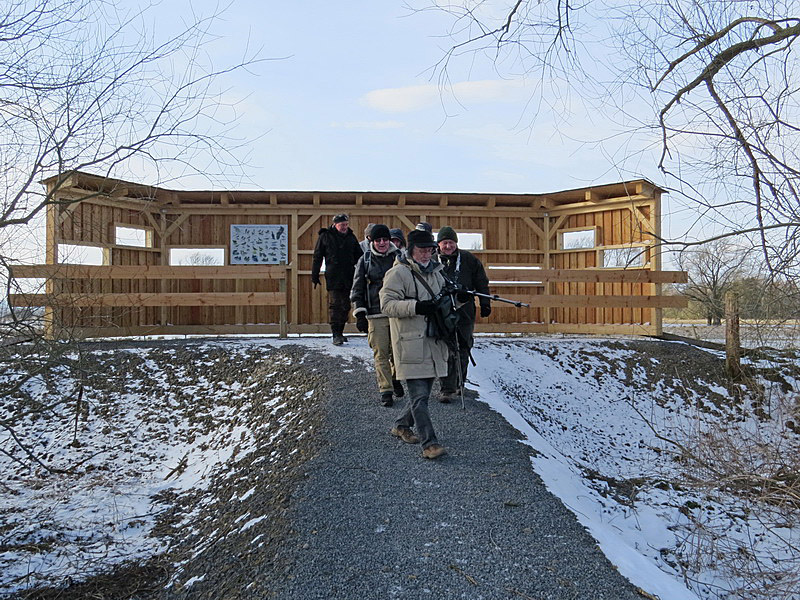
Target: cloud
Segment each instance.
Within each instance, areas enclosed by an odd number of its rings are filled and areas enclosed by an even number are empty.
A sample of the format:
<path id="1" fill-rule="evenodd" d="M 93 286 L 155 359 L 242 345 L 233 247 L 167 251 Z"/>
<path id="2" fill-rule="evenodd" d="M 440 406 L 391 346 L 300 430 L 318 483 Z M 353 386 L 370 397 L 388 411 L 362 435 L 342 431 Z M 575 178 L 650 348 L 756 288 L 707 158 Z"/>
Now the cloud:
<path id="1" fill-rule="evenodd" d="M 405 127 L 405 124 L 398 121 L 390 120 L 388 121 L 364 121 L 342 122 L 332 122 L 329 127 L 343 129 L 375 129 L 379 130 L 384 129 L 399 129 Z"/>
<path id="2" fill-rule="evenodd" d="M 394 113 L 420 110 L 437 104 L 453 102 L 465 105 L 504 102 L 518 102 L 530 94 L 529 83 L 521 79 L 516 80 L 490 80 L 461 82 L 446 86 L 438 86 L 431 84 L 393 88 L 387 88 L 370 91 L 361 98 L 362 104 L 379 111 Z"/>

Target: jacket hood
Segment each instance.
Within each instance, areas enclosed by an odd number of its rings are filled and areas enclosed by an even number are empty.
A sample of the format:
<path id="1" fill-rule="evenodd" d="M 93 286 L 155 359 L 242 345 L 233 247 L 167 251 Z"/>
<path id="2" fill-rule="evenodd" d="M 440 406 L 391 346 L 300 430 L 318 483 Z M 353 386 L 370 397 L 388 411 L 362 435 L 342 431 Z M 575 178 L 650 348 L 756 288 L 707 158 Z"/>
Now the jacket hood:
<path id="1" fill-rule="evenodd" d="M 399 249 L 395 245 L 395 244 L 390 242 L 388 250 L 384 253 L 379 253 L 374 247 L 372 243 L 369 244 L 369 249 L 371 253 L 376 256 L 390 256 L 394 253 L 399 252 Z"/>

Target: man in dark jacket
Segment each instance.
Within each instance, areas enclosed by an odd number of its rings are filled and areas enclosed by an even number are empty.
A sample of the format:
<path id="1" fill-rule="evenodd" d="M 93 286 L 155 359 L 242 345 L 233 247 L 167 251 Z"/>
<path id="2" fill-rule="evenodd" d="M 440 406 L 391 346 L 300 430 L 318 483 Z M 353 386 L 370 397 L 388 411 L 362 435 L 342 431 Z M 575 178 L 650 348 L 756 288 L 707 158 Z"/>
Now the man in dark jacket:
<path id="1" fill-rule="evenodd" d="M 320 282 L 320 272 L 323 258 L 326 266 L 325 275 L 328 294 L 329 322 L 330 322 L 334 345 L 340 345 L 346 341 L 343 332 L 350 309 L 349 295 L 353 279 L 355 265 L 363 253 L 357 239 L 349 226 L 349 217 L 345 213 L 334 216 L 332 227 L 321 229 L 313 254 L 312 269 L 312 282 L 315 288 Z"/>
<path id="2" fill-rule="evenodd" d="M 468 251 L 458 249 L 458 235 L 450 226 L 443 226 L 436 237 L 439 250 L 439 259 L 443 266 L 443 273 L 447 279 L 469 290 L 489 295 L 489 286 L 484 267 L 478 258 Z M 474 297 L 459 308 L 457 327 L 459 356 L 453 351 L 449 352 L 447 377 L 441 380 L 441 392 L 440 401 L 444 403 L 451 402 L 466 380 L 470 351 L 474 343 L 473 333 L 476 315 Z M 491 314 L 490 299 L 480 297 L 480 314 L 484 319 Z"/>
<path id="3" fill-rule="evenodd" d="M 377 381 L 383 406 L 389 407 L 393 405 L 393 394 L 399 398 L 404 395 L 403 385 L 395 378 L 389 322 L 388 316 L 381 312 L 379 295 L 385 273 L 392 267 L 400 251 L 390 240 L 391 232 L 385 224 L 375 224 L 370 231 L 370 244 L 368 250 L 359 260 L 356 266 L 350 298 L 355 307 L 353 313 L 356 318 L 356 326 L 362 333 L 368 333 L 368 342 L 373 352 Z"/>

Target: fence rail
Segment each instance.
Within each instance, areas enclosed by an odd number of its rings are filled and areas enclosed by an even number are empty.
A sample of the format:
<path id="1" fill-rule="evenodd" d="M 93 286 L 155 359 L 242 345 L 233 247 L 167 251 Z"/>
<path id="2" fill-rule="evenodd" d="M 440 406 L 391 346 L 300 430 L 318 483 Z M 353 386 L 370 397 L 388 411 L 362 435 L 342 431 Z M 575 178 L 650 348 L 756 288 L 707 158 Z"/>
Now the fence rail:
<path id="1" fill-rule="evenodd" d="M 288 333 L 286 281 L 288 266 L 237 265 L 227 266 L 163 266 L 159 265 L 101 266 L 57 264 L 40 265 L 17 265 L 10 268 L 10 276 L 15 279 L 24 278 L 47 279 L 53 289 L 44 294 L 30 293 L 9 294 L 9 305 L 13 307 L 46 307 L 45 326 L 51 335 L 58 335 L 58 331 L 77 333 L 102 332 L 97 335 L 112 335 L 118 330 L 117 335 L 139 335 L 156 332 L 160 334 L 175 332 L 192 333 L 245 333 L 254 326 L 243 323 L 226 324 L 221 326 L 189 325 L 170 325 L 164 316 L 158 324 L 81 327 L 75 323 L 75 315 L 71 313 L 59 315 L 54 314 L 55 309 L 89 309 L 163 307 L 279 307 L 278 334 L 285 338 Z M 98 292 L 94 288 L 116 281 L 128 282 L 149 281 L 162 288 L 178 281 L 211 281 L 215 280 L 254 281 L 276 281 L 280 291 L 261 291 L 133 292 Z M 258 332 L 273 332 L 273 327 L 259 323 Z M 86 291 L 72 290 L 76 286 Z"/>
<path id="2" fill-rule="evenodd" d="M 103 266 L 48 264 L 12 266 L 10 273 L 13 279 L 40 278 L 49 281 L 48 294 L 23 293 L 9 295 L 9 304 L 14 307 L 45 306 L 51 334 L 66 331 L 88 335 L 128 335 L 198 333 L 279 333 L 283 338 L 289 333 L 325 332 L 326 324 L 289 323 L 286 307 L 293 303 L 306 301 L 297 290 L 286 289 L 292 265 L 170 266 L 143 265 Z M 646 310 L 687 307 L 687 298 L 660 294 L 662 283 L 686 283 L 686 272 L 639 269 L 548 269 L 508 268 L 488 265 L 487 269 L 493 290 L 531 305 L 522 312 L 499 305 L 490 322 L 479 322 L 475 330 L 498 333 L 559 331 L 582 333 L 659 333 L 652 317 L 649 325 L 610 323 L 604 325 L 556 323 L 552 315 L 565 310 L 611 311 L 609 315 L 621 309 Z M 219 307 L 233 307 L 225 322 L 184 322 L 171 324 L 166 312 L 177 307 L 190 307 L 194 310 L 215 310 Z M 243 322 L 243 312 L 253 307 L 279 307 L 278 324 Z M 169 291 L 170 286 L 181 285 L 203 286 L 205 281 L 213 286 L 215 280 L 228 281 L 237 291 Z M 110 312 L 122 309 L 138 314 L 148 310 L 150 322 L 128 318 L 126 323 Z M 260 282 L 279 286 L 279 291 L 238 291 L 248 285 L 256 285 Z M 147 290 L 118 291 L 110 289 L 111 282 L 131 288 L 141 285 L 152 286 Z M 88 311 L 101 321 L 88 324 L 80 322 L 82 311 Z M 154 316 L 152 307 L 160 307 L 160 313 Z"/>

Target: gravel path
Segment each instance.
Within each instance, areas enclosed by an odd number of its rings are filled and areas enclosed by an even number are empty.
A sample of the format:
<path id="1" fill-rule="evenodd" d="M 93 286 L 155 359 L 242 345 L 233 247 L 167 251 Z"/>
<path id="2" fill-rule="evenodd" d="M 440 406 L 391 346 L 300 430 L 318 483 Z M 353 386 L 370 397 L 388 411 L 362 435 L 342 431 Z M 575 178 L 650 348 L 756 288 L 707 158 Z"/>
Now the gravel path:
<path id="1" fill-rule="evenodd" d="M 282 545 L 280 562 L 289 565 L 284 581 L 269 586 L 275 597 L 291 599 L 372 598 L 569 599 L 582 598 L 623 600 L 643 597 L 606 559 L 593 540 L 531 470 L 529 447 L 519 442 L 517 431 L 472 395 L 463 411 L 460 404 L 431 403 L 432 420 L 449 455 L 431 462 L 420 457 L 420 447 L 403 444 L 387 432 L 401 407 L 386 408 L 379 406 L 371 366 L 321 356 L 317 370 L 333 383 L 326 393 L 327 404 L 320 435 L 324 436 L 322 451 L 305 466 L 307 477 L 294 492 L 288 515 L 295 533 Z"/>
<path id="2" fill-rule="evenodd" d="M 274 598 L 279 600 L 419 598 L 444 599 L 642 599 L 642 595 L 614 569 L 570 512 L 547 491 L 530 466 L 531 448 L 520 442 L 518 432 L 470 393 L 463 411 L 460 404 L 431 403 L 432 419 L 448 455 L 434 461 L 422 459 L 420 446 L 404 444 L 388 432 L 401 407 L 385 408 L 378 404 L 374 373 L 365 338 L 357 337 L 342 350 L 305 344 L 248 345 L 237 341 L 194 342 L 110 343 L 87 346 L 89 352 L 119 348 L 151 348 L 146 357 L 124 352 L 96 356 L 97 390 L 123 388 L 134 377 L 141 389 L 149 386 L 157 408 L 167 395 L 183 401 L 197 423 L 223 437 L 244 423 L 257 439 L 253 451 L 234 456 L 208 475 L 208 485 L 164 500 L 174 506 L 160 516 L 156 530 L 168 551 L 146 563 L 125 565 L 84 582 L 20 594 L 20 598 L 72 600 L 82 599 L 191 600 Z M 163 381 L 147 381 L 146 365 L 160 365 Z M 275 413 L 267 401 L 282 389 L 282 412 Z M 195 379 L 205 381 L 208 397 L 191 390 Z M 230 390 L 237 381 L 241 392 L 220 397 L 214 390 Z M 208 415 L 230 413 L 227 422 Z M 143 421 L 153 422 L 154 416 L 141 415 Z M 355 359 L 350 349 L 360 348 Z"/>

